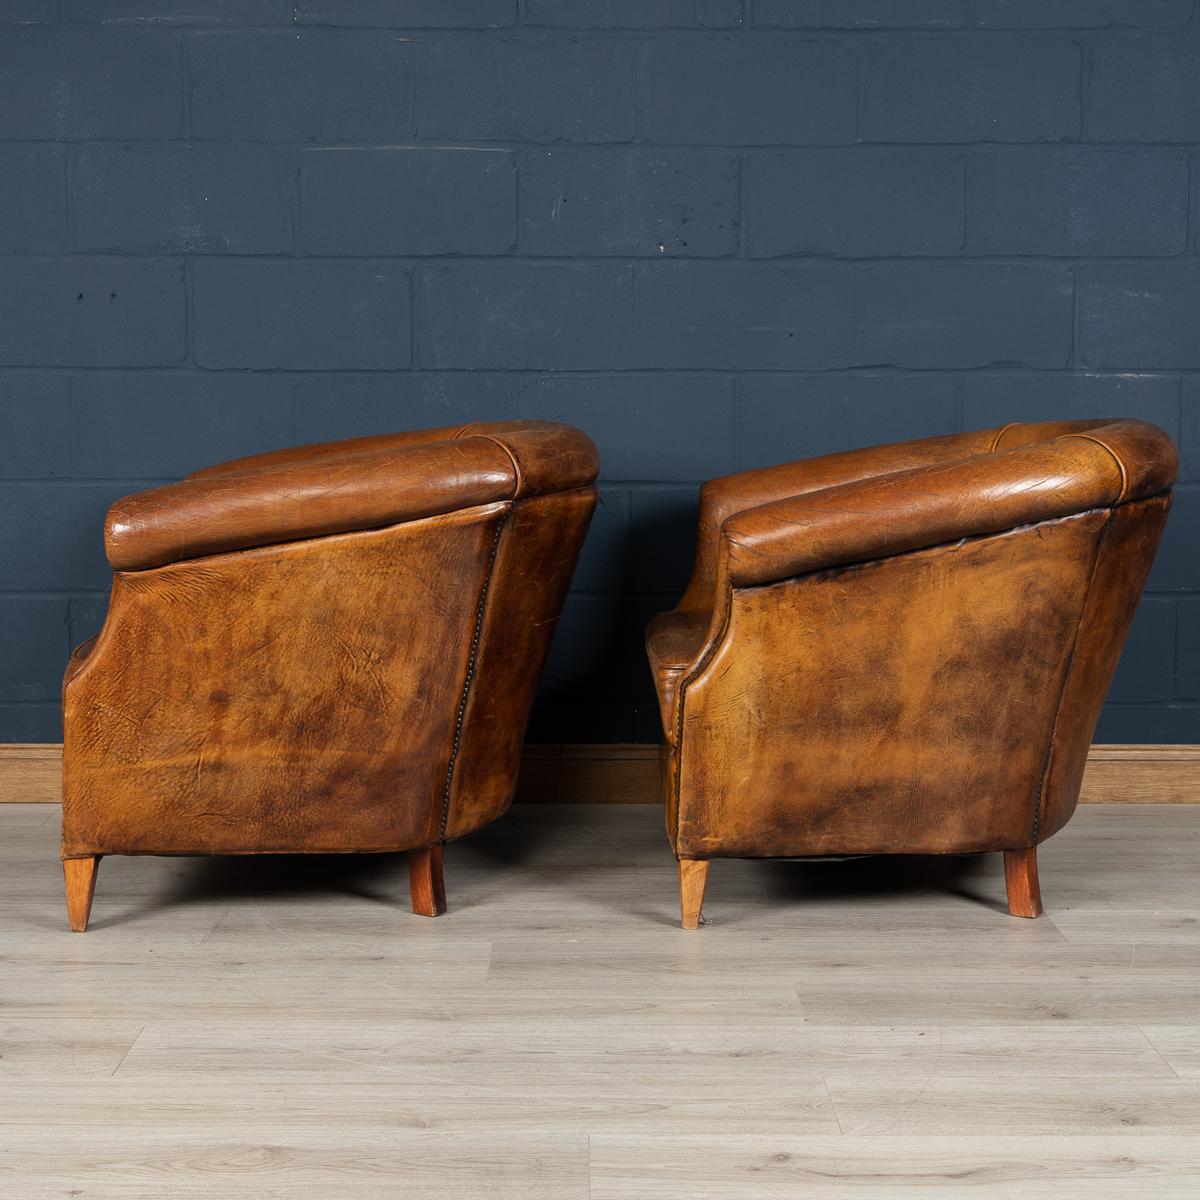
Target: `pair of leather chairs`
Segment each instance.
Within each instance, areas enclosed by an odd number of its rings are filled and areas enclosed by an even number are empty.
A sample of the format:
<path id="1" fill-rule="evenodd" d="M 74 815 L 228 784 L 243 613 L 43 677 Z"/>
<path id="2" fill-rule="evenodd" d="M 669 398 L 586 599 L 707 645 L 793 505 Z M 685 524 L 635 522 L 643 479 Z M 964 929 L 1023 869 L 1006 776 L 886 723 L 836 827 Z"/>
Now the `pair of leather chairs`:
<path id="1" fill-rule="evenodd" d="M 73 654 L 64 685 L 63 857 L 71 929 L 85 930 L 100 858 L 107 854 L 223 854 L 408 851 L 414 913 L 444 912 L 441 846 L 496 819 L 511 803 L 533 693 L 596 501 L 597 450 L 583 433 L 559 424 L 518 420 L 307 446 L 235 461 L 116 503 L 104 530 L 115 581 L 103 631 Z M 646 641 L 661 708 L 667 830 L 679 864 L 683 926 L 698 925 L 709 861 L 714 858 L 1003 851 L 1012 913 L 1039 915 L 1035 846 L 1064 825 L 1075 806 L 1090 738 L 1167 516 L 1178 461 L 1171 440 L 1152 424 L 1120 420 L 1026 424 L 839 454 L 718 479 L 702 487 L 696 568 L 678 608 L 653 620 Z"/>

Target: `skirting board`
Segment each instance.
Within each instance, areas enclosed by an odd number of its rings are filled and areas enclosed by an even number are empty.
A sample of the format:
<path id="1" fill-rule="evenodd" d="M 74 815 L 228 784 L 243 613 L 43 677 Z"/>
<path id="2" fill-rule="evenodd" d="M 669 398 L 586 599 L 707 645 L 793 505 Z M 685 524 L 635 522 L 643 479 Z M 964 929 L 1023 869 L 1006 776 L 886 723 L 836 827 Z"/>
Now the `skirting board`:
<path id="1" fill-rule="evenodd" d="M 532 745 L 526 748 L 516 800 L 527 802 L 658 803 L 660 795 L 658 746 L 641 744 L 566 744 L 562 745 Z M 1084 776 L 1080 800 L 1084 803 L 1200 803 L 1200 745 L 1093 745 Z M 0 744 L 0 803 L 31 802 L 57 803 L 60 798 L 61 744 Z"/>

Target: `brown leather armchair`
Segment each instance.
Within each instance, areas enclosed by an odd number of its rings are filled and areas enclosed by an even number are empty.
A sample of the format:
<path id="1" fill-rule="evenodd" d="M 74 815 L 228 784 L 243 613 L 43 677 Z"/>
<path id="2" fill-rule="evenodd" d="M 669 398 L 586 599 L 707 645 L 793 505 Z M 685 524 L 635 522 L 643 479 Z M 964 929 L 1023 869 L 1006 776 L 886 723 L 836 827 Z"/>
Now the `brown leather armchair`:
<path id="1" fill-rule="evenodd" d="M 99 859 L 106 854 L 228 854 L 409 851 L 413 910 L 431 916 L 444 910 L 441 846 L 494 820 L 510 803 L 534 690 L 596 501 L 597 454 L 585 434 L 554 422 L 517 421 L 396 434 L 296 448 L 228 463 L 117 502 L 108 515 L 104 542 L 115 580 L 102 633 L 75 651 L 65 676 L 62 847 L 71 928 L 86 929 Z"/>
<path id="2" fill-rule="evenodd" d="M 698 548 L 691 582 L 678 606 L 650 623 L 646 645 L 661 707 L 667 828 L 679 865 L 683 927 L 698 925 L 710 858 L 1004 851 L 1010 912 L 1031 918 L 1041 913 L 1035 847 L 1062 827 L 1074 811 L 1091 736 L 1166 520 L 1178 464 L 1175 446 L 1162 430 L 1140 421 L 1112 420 L 1017 425 L 839 454 L 717 479 L 701 490 Z"/>

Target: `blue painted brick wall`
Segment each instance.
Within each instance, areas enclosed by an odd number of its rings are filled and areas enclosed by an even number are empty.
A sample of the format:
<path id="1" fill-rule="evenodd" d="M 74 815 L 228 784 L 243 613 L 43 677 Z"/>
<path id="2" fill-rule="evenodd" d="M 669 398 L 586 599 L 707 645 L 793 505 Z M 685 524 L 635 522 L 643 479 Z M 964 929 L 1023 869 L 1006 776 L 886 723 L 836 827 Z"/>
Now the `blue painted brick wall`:
<path id="1" fill-rule="evenodd" d="M 108 574 L 99 540 L 103 510 L 117 496 L 228 457 L 288 444 L 480 418 L 532 416 L 571 420 L 591 432 L 604 453 L 604 494 L 547 671 L 532 737 L 544 740 L 653 740 L 658 722 L 640 644 L 646 617 L 675 600 L 689 568 L 697 483 L 717 474 L 873 442 L 1060 416 L 1131 414 L 1159 422 L 1180 440 L 1185 465 L 1175 515 L 1099 730 L 1102 741 L 1200 741 L 1200 4 L 1188 0 L 21 0 L 0 7 L 0 741 L 57 739 L 59 676 L 69 649 L 103 621 Z"/>

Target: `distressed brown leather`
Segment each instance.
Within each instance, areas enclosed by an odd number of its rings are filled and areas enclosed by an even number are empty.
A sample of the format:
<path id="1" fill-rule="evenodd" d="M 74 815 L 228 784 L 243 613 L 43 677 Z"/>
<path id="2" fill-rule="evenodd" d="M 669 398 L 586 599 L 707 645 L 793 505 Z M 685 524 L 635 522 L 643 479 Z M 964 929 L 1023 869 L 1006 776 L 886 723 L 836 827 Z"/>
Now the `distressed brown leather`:
<path id="1" fill-rule="evenodd" d="M 699 539 L 693 576 L 678 608 L 651 621 L 646 644 L 662 710 L 668 830 L 675 853 L 682 859 L 1015 850 L 1034 846 L 1070 819 L 1095 723 L 1165 524 L 1179 461 L 1169 436 L 1143 421 L 1099 420 L 1020 425 L 850 452 L 715 480 L 702 488 Z"/>
<path id="2" fill-rule="evenodd" d="M 596 500 L 596 447 L 578 430 L 548 422 L 518 421 L 394 435 L 294 449 L 226 464 L 114 504 L 104 535 L 114 574 L 111 605 L 101 635 L 75 652 L 64 685 L 63 855 L 393 851 L 434 846 L 495 819 L 511 802 L 521 744 L 537 681 Z"/>

